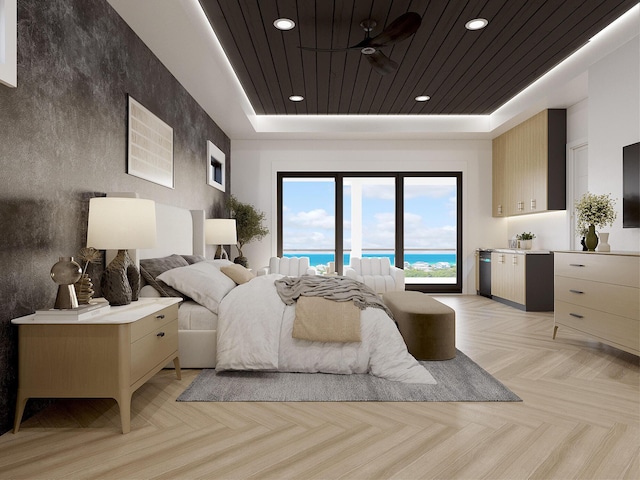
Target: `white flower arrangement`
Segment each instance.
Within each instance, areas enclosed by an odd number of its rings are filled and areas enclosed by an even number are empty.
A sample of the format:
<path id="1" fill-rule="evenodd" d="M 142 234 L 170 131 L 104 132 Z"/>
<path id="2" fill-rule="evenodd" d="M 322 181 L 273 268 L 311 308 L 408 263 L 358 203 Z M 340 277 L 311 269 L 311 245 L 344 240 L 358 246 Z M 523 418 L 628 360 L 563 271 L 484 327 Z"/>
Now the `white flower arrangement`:
<path id="1" fill-rule="evenodd" d="M 577 231 L 580 236 L 585 236 L 588 230 L 589 225 L 593 225 L 600 228 L 612 225 L 618 214 L 614 209 L 615 200 L 611 198 L 609 194 L 596 195 L 587 192 L 582 196 L 580 200 L 575 203 L 575 207 L 577 215 Z"/>

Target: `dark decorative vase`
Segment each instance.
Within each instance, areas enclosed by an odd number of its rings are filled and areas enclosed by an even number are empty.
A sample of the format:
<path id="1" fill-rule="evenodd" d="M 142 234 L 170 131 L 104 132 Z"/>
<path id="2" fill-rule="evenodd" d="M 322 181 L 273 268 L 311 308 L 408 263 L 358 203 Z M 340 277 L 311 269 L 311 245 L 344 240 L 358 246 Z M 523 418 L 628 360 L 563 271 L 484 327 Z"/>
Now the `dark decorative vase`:
<path id="1" fill-rule="evenodd" d="M 598 238 L 595 231 L 595 227 L 592 223 L 588 228 L 587 234 L 585 238 L 585 244 L 589 252 L 590 251 L 594 251 L 598 244 Z"/>
<path id="2" fill-rule="evenodd" d="M 583 251 L 587 251 L 588 250 L 586 245 L 585 242 L 585 237 L 583 236 L 581 240 L 582 249 Z"/>
<path id="3" fill-rule="evenodd" d="M 128 250 L 118 250 L 117 255 L 106 268 L 102 276 L 101 283 L 101 289 L 103 297 L 113 306 L 127 305 L 133 301 L 137 301 L 140 289 L 140 275 L 136 266 L 128 254 Z"/>
<path id="4" fill-rule="evenodd" d="M 52 279 L 58 286 L 58 291 L 54 306 L 55 309 L 70 309 L 78 307 L 78 301 L 73 284 L 80 279 L 82 274 L 82 270 L 79 264 L 74 261 L 73 257 L 59 257 L 59 261 L 53 265 L 50 274 Z"/>

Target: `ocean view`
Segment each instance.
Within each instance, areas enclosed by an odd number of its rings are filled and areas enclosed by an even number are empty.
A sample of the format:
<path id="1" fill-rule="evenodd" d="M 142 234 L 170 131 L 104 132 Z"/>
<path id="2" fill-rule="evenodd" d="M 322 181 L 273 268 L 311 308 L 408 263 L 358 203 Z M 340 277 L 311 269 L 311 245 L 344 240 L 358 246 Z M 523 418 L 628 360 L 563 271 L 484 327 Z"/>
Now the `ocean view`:
<path id="1" fill-rule="evenodd" d="M 406 253 L 404 257 L 405 264 L 415 265 L 416 264 L 424 264 L 435 265 L 445 263 L 452 265 L 456 264 L 456 253 Z M 335 257 L 334 253 L 322 253 L 296 252 L 294 253 L 284 253 L 284 257 L 309 257 L 311 266 L 326 265 L 330 262 L 334 261 Z M 391 265 L 394 265 L 395 259 L 395 254 L 385 253 L 377 253 L 363 253 L 362 257 L 389 257 Z M 350 264 L 350 253 L 344 254 L 344 265 Z"/>

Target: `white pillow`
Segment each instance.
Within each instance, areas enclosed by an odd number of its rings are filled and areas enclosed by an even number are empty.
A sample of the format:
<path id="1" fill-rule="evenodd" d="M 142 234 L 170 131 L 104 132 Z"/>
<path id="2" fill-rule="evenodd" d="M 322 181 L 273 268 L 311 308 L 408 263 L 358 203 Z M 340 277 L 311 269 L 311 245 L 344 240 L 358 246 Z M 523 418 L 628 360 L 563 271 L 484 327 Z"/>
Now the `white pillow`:
<path id="1" fill-rule="evenodd" d="M 205 261 L 186 266 L 175 268 L 162 273 L 157 277 L 168 285 L 191 298 L 208 309 L 217 315 L 219 302 L 236 286 L 236 283 L 226 275 L 222 273 L 214 263 L 210 261 Z"/>

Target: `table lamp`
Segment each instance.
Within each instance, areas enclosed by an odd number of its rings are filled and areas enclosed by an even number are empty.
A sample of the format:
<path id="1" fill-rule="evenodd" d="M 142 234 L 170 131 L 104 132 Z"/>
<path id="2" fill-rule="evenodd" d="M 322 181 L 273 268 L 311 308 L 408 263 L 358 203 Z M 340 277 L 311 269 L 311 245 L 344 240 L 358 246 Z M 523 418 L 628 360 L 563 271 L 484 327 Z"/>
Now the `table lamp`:
<path id="1" fill-rule="evenodd" d="M 207 219 L 205 222 L 205 244 L 217 245 L 220 252 L 216 251 L 214 258 L 228 258 L 228 254 L 221 246 L 226 245 L 237 244 L 236 219 Z"/>
<path id="2" fill-rule="evenodd" d="M 103 273 L 101 280 L 101 288 L 103 297 L 108 300 L 110 305 L 125 305 L 137 300 L 140 288 L 140 273 L 135 263 L 128 254 L 128 249 L 149 248 L 155 246 L 156 238 L 156 227 L 155 204 L 152 200 L 133 198 L 107 197 L 90 198 L 89 208 L 87 242 L 87 246 L 102 250 L 118 250 L 116 257 L 110 262 Z"/>

